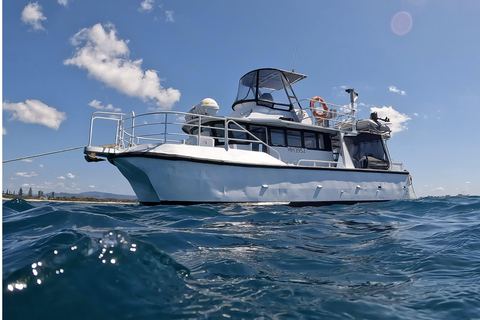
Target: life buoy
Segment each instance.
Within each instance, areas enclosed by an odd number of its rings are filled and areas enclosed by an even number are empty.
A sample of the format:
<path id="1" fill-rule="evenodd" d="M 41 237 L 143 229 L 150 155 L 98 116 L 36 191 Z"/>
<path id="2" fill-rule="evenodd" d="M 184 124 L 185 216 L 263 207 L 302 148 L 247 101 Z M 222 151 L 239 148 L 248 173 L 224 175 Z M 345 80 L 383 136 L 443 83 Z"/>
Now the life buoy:
<path id="1" fill-rule="evenodd" d="M 315 98 L 314 96 L 310 102 L 310 109 L 312 113 L 312 115 L 316 118 L 326 118 L 327 115 L 328 107 L 324 100 L 320 97 L 316 96 Z M 321 103 L 323 107 L 323 111 L 319 112 L 317 112 L 315 106 L 315 102 L 319 102 Z"/>

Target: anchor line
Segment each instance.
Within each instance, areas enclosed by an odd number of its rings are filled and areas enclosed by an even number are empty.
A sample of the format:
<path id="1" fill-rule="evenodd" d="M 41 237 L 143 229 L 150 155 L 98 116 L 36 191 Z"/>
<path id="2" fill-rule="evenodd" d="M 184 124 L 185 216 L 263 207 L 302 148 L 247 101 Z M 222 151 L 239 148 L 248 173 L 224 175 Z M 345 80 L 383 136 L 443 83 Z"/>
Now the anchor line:
<path id="1" fill-rule="evenodd" d="M 70 151 L 78 149 L 85 148 L 85 146 L 80 146 L 78 147 L 70 148 L 56 151 L 45 153 L 34 155 L 24 157 L 13 159 L 2 161 L 2 163 L 5 163 L 17 161 L 26 159 L 38 157 L 48 155 L 59 153 L 63 152 Z"/>

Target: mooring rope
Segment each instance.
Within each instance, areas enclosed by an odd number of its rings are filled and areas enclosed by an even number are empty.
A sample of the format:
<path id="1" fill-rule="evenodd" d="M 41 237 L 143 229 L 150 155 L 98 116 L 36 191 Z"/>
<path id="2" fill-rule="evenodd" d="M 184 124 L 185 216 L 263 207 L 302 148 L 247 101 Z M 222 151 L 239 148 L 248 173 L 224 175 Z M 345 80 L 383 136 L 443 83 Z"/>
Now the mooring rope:
<path id="1" fill-rule="evenodd" d="M 78 149 L 83 148 L 85 148 L 85 146 L 80 146 L 78 147 L 70 148 L 57 151 L 50 152 L 36 155 L 29 156 L 13 159 L 2 161 L 2 163 L 4 163 L 16 161 L 43 156 L 53 154 L 69 151 Z"/>

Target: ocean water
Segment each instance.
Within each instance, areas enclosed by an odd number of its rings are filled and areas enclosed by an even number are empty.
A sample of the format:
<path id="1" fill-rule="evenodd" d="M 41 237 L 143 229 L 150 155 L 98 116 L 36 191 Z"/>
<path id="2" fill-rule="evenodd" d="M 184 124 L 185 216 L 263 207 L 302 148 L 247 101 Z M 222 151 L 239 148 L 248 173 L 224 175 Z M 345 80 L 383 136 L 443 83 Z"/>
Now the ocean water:
<path id="1" fill-rule="evenodd" d="M 50 202 L 3 203 L 3 319 L 476 319 L 480 319 L 480 197 L 447 197 L 377 203 L 295 208 L 283 206 L 203 205 L 150 207 L 128 204 L 61 203 Z"/>

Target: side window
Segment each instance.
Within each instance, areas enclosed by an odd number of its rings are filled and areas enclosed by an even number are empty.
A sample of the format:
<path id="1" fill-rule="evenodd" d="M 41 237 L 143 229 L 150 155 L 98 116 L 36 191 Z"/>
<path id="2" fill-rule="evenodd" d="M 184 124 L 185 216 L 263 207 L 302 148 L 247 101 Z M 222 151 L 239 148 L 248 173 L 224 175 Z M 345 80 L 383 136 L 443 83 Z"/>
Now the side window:
<path id="1" fill-rule="evenodd" d="M 304 138 L 305 148 L 310 149 L 316 149 L 317 147 L 316 138 L 316 134 L 313 132 L 304 132 Z"/>
<path id="2" fill-rule="evenodd" d="M 318 145 L 321 150 L 331 151 L 332 149 L 331 138 L 330 134 L 324 133 L 318 133 Z"/>
<path id="3" fill-rule="evenodd" d="M 318 146 L 320 150 L 325 150 L 325 142 L 324 135 L 320 133 L 318 135 Z"/>
<path id="4" fill-rule="evenodd" d="M 287 145 L 290 147 L 302 147 L 302 145 L 301 132 L 297 130 L 287 130 Z"/>
<path id="5" fill-rule="evenodd" d="M 276 146 L 285 146 L 285 137 L 284 130 L 280 129 L 270 129 L 271 141 L 271 145 Z"/>
<path id="6" fill-rule="evenodd" d="M 250 125 L 250 132 L 256 137 L 262 141 L 266 143 L 267 141 L 266 128 L 264 127 Z M 252 140 L 252 150 L 255 151 L 262 151 L 267 152 L 266 148 L 263 144 L 256 142 L 254 142 L 254 137 L 249 136 L 249 139 Z"/>
<path id="7" fill-rule="evenodd" d="M 215 123 L 214 126 L 216 128 L 211 130 L 215 132 L 215 146 L 224 145 L 225 142 L 224 137 L 225 133 L 224 124 L 223 122 L 219 123 Z"/>
<path id="8" fill-rule="evenodd" d="M 243 125 L 239 126 L 233 123 L 229 123 L 229 138 L 232 139 L 238 139 L 247 140 L 247 134 L 243 129 L 247 128 Z M 248 144 L 248 142 L 244 141 L 240 141 L 230 140 L 229 143 L 238 144 Z"/>

